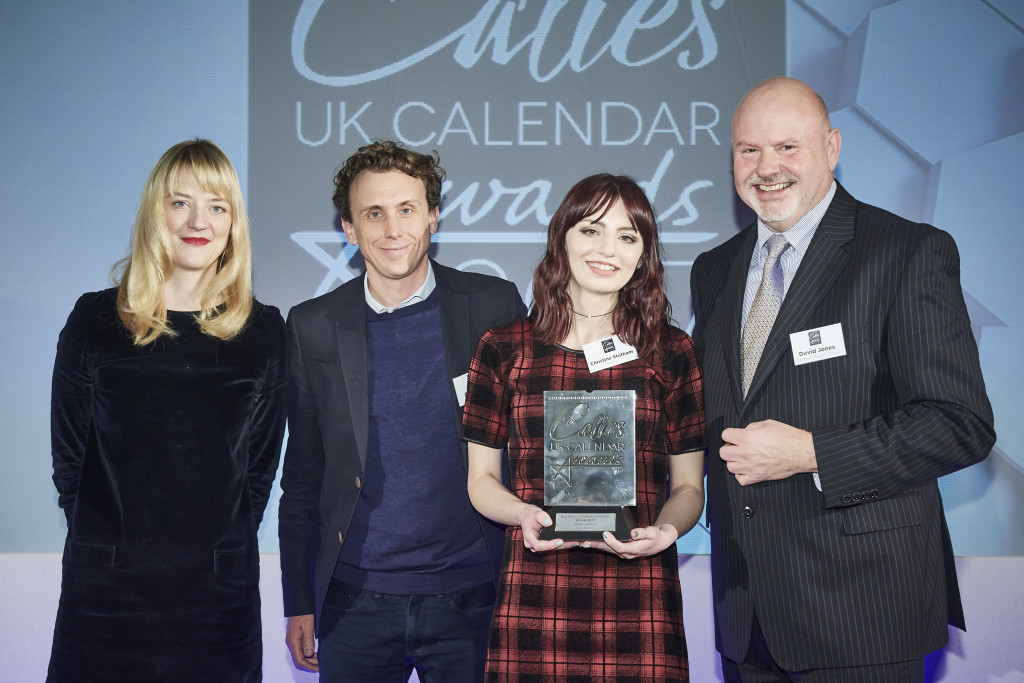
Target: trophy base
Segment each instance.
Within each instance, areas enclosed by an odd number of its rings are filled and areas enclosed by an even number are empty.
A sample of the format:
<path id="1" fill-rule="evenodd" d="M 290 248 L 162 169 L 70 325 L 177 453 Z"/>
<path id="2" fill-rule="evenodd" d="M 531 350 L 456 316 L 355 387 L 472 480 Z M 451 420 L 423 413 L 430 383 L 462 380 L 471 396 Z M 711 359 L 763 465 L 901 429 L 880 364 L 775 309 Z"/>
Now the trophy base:
<path id="1" fill-rule="evenodd" d="M 630 533 L 636 526 L 631 509 L 626 507 L 592 506 L 556 506 L 547 510 L 553 522 L 551 526 L 541 528 L 539 535 L 540 540 L 549 540 L 559 538 L 565 541 L 602 541 L 604 531 L 611 531 L 617 540 L 624 542 L 631 539 Z"/>

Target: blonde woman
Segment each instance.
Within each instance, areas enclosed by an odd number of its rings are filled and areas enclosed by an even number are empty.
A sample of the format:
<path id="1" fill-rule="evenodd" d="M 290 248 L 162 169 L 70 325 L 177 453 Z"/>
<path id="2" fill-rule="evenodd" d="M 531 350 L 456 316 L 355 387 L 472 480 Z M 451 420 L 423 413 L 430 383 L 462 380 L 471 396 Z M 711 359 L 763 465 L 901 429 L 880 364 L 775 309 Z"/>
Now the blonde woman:
<path id="1" fill-rule="evenodd" d="M 176 144 L 163 155 L 145 183 L 135 222 L 132 243 L 116 288 L 81 296 L 59 338 L 53 377 L 51 415 L 53 477 L 68 524 L 61 593 L 47 681 L 260 681 L 262 662 L 257 533 L 277 467 L 285 420 L 284 324 L 277 309 L 252 298 L 249 227 L 236 174 L 225 154 L 210 141 L 196 140 Z"/>

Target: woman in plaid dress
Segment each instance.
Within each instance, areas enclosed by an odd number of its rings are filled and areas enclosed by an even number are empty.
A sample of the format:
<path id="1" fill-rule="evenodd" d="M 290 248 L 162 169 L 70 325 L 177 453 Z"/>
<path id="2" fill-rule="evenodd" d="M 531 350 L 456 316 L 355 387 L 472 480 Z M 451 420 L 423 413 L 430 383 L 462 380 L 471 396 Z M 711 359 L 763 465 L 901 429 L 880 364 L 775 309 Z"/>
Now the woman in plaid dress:
<path id="1" fill-rule="evenodd" d="M 471 367 L 464 417 L 464 437 L 469 443 L 469 495 L 479 512 L 507 526 L 503 573 L 491 629 L 486 676 L 492 681 L 687 681 L 688 671 L 675 541 L 699 519 L 703 505 L 703 450 L 705 437 L 700 372 L 689 336 L 670 325 L 653 209 L 643 192 L 631 178 L 601 174 L 582 180 L 570 190 L 550 222 L 546 254 L 532 278 L 535 305 L 528 319 L 488 332 L 481 340 Z M 538 539 L 539 529 L 552 523 L 544 508 L 544 390 L 611 390 L 634 390 L 636 398 L 636 527 L 627 543 L 606 534 L 603 541 L 583 542 Z M 615 336 L 636 349 L 637 357 L 590 372 L 583 345 Z M 512 491 L 501 484 L 501 449 L 508 446 Z"/>

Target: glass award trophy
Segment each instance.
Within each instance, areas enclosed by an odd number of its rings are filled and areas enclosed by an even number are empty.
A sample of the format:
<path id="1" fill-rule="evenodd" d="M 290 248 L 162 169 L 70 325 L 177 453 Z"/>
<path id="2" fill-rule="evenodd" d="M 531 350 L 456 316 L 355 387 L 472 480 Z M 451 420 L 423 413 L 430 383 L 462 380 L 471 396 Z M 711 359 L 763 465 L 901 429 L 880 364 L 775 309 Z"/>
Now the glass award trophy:
<path id="1" fill-rule="evenodd" d="M 540 539 L 560 538 L 569 541 L 600 540 L 604 531 L 611 531 L 618 540 L 627 541 L 635 525 L 630 507 L 636 506 L 635 421 L 635 393 L 631 390 L 610 390 L 606 391 L 544 391 L 544 421 L 545 435 L 544 472 L 545 503 L 553 524 L 540 530 Z"/>

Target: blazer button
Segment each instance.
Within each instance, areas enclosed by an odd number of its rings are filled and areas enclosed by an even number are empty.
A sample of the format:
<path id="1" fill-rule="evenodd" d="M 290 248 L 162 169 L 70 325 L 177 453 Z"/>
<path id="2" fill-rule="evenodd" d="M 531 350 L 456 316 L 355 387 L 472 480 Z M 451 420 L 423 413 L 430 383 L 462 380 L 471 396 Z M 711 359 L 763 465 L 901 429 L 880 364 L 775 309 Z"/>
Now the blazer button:
<path id="1" fill-rule="evenodd" d="M 745 506 L 743 510 L 743 514 L 745 518 L 750 518 L 754 515 L 754 511 L 752 507 L 748 506 Z"/>
<path id="2" fill-rule="evenodd" d="M 848 503 L 852 502 L 851 495 L 849 494 L 845 494 L 841 497 L 841 501 L 844 503 Z"/>
<path id="3" fill-rule="evenodd" d="M 361 486 L 361 480 L 359 476 L 355 476 L 355 484 L 357 489 L 362 487 Z"/>
<path id="4" fill-rule="evenodd" d="M 339 539 L 339 543 L 343 543 L 343 536 L 342 532 L 339 532 L 338 535 Z"/>

